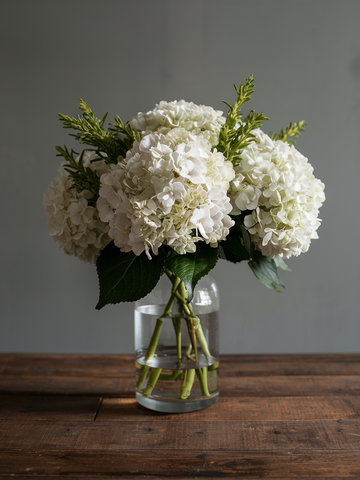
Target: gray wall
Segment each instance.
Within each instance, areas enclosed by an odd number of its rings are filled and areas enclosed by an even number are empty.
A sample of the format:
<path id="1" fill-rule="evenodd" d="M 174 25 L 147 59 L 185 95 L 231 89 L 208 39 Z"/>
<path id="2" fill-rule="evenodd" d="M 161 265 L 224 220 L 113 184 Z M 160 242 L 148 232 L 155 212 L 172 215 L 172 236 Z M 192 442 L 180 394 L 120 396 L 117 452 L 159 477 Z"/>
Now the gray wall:
<path id="1" fill-rule="evenodd" d="M 110 119 L 119 114 L 125 121 L 138 112 L 150 109 L 161 100 L 184 99 L 223 110 L 221 100 L 234 100 L 233 83 L 242 83 L 250 73 L 254 73 L 256 89 L 251 106 L 270 117 L 263 130 L 278 131 L 290 121 L 308 120 L 308 128 L 296 145 L 314 166 L 316 176 L 325 183 L 327 200 L 321 211 L 322 224 L 309 252 L 289 261 L 292 272 L 281 274 L 287 290 L 280 294 L 268 290 L 257 281 L 248 267 L 220 261 L 213 273 L 221 288 L 221 352 L 360 352 L 359 283 L 359 209 L 358 205 L 360 100 L 360 1 L 257 0 L 247 1 L 218 0 L 180 1 L 161 0 L 101 1 L 2 0 L 0 4 L 1 68 L 1 225 L 0 250 L 1 287 L 0 292 L 0 351 L 29 352 L 133 352 L 133 304 L 122 304 L 95 311 L 98 289 L 95 268 L 59 251 L 47 233 L 42 201 L 43 192 L 57 172 L 60 160 L 55 155 L 54 145 L 75 145 L 58 120 L 57 112 L 78 115 L 78 97 L 85 99 L 100 117 L 108 110 Z"/>

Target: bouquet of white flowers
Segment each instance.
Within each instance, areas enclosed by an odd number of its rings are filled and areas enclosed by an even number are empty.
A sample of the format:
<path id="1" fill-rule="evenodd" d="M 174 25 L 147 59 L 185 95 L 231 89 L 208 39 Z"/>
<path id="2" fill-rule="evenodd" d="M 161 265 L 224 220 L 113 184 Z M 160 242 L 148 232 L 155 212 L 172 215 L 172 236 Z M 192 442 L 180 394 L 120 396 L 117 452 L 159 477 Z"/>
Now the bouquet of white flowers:
<path id="1" fill-rule="evenodd" d="M 324 199 L 324 184 L 313 176 L 313 169 L 306 158 L 295 148 L 291 139 L 299 136 L 306 122 L 291 123 L 278 134 L 265 134 L 260 128 L 267 118 L 261 113 L 250 112 L 244 117 L 241 110 L 254 91 L 253 80 L 251 75 L 242 86 L 236 87 L 236 100 L 233 106 L 225 102 L 229 109 L 226 118 L 221 112 L 210 107 L 182 101 L 161 102 L 151 111 L 139 114 L 126 124 L 118 117 L 105 129 L 106 114 L 100 121 L 84 101 L 79 102 L 82 115 L 75 119 L 60 113 L 64 128 L 75 129 L 75 139 L 88 146 L 79 154 L 57 146 L 58 154 L 64 158 L 57 176 L 45 192 L 44 203 L 48 219 L 48 232 L 65 253 L 96 264 L 100 286 L 100 297 L 96 308 L 100 309 L 107 304 L 138 300 L 152 291 L 164 273 L 172 281 L 172 295 L 162 317 L 168 315 L 175 300 L 179 301 L 190 328 L 196 325 L 197 345 L 195 337 L 190 335 L 195 356 L 199 347 L 206 352 L 206 343 L 190 304 L 197 281 L 212 270 L 220 258 L 236 263 L 246 260 L 258 279 L 268 287 L 277 290 L 283 285 L 278 275 L 277 267 L 287 269 L 283 259 L 307 251 L 319 225 L 318 213 Z M 155 337 L 148 349 L 147 361 L 155 354 L 156 342 Z"/>

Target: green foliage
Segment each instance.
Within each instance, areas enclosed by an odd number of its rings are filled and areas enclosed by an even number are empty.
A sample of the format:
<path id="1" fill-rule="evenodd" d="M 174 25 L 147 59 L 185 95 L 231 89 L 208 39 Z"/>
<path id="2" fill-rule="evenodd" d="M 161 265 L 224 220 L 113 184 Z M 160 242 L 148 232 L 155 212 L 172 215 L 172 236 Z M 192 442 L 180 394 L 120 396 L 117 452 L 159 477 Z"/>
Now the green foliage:
<path id="1" fill-rule="evenodd" d="M 248 213 L 244 212 L 240 215 L 231 217 L 235 221 L 235 225 L 231 228 L 229 233 L 225 240 L 220 243 L 221 258 L 236 263 L 246 260 L 256 277 L 266 286 L 279 292 L 279 286 L 284 287 L 278 275 L 277 268 L 281 268 L 284 270 L 291 271 L 280 256 L 273 259 L 263 256 L 261 252 L 255 250 L 249 233 L 243 223 L 243 219 Z"/>
<path id="2" fill-rule="evenodd" d="M 59 114 L 60 119 L 63 123 L 63 127 L 67 129 L 73 129 L 79 133 L 69 135 L 74 136 L 81 144 L 86 144 L 95 147 L 97 155 L 109 163 L 117 163 L 119 157 L 124 157 L 129 149 L 132 145 L 135 134 L 129 126 L 125 128 L 122 122 L 118 117 L 115 120 L 115 128 L 105 130 L 104 126 L 107 115 L 106 113 L 100 121 L 94 114 L 89 106 L 81 99 L 79 107 L 83 114 L 77 118 L 67 116 L 63 114 Z M 122 125 L 124 127 L 120 132 L 118 125 Z M 119 132 L 123 134 L 125 138 L 120 138 Z"/>
<path id="3" fill-rule="evenodd" d="M 290 122 L 285 128 L 281 130 L 279 134 L 274 133 L 270 131 L 269 135 L 272 140 L 281 140 L 290 144 L 296 144 L 295 140 L 288 140 L 288 138 L 298 138 L 300 134 L 300 133 L 304 131 L 304 127 L 308 123 L 303 120 L 297 123 L 292 123 Z"/>
<path id="4" fill-rule="evenodd" d="M 94 198 L 88 201 L 93 204 L 97 201 L 100 185 L 100 180 L 97 174 L 89 167 L 83 167 L 83 158 L 85 151 L 85 149 L 81 154 L 78 161 L 75 160 L 74 155 L 78 155 L 72 149 L 70 153 L 65 145 L 64 149 L 57 145 L 56 150 L 60 153 L 56 156 L 63 156 L 68 163 L 64 168 L 69 174 L 73 182 L 73 188 L 76 188 L 78 194 L 84 190 L 88 190 L 93 194 Z"/>
<path id="5" fill-rule="evenodd" d="M 286 271 L 291 271 L 291 269 L 289 268 L 281 257 L 278 256 L 274 258 L 274 261 L 277 268 L 280 268 Z"/>
<path id="6" fill-rule="evenodd" d="M 277 271 L 277 267 L 274 259 L 264 256 L 258 251 L 254 251 L 253 256 L 251 261 L 249 261 L 249 265 L 256 277 L 267 287 L 276 291 L 280 292 L 279 286 L 280 287 L 286 288 L 281 281 Z"/>
<path id="7" fill-rule="evenodd" d="M 158 282 L 163 272 L 163 268 L 166 255 L 161 248 L 158 255 L 153 255 L 152 260 L 149 260 L 144 251 L 139 257 L 132 252 L 126 253 L 123 252 L 111 242 L 102 251 L 96 263 L 100 287 L 100 297 L 95 309 L 100 309 L 108 304 L 116 304 L 122 302 L 136 301 L 151 292 Z"/>
<path id="8" fill-rule="evenodd" d="M 235 230 L 231 230 L 227 237 L 225 241 L 220 242 L 221 252 L 221 257 L 233 263 L 237 263 L 242 261 L 249 260 L 251 258 L 248 253 L 243 243 L 242 237 L 240 233 Z"/>
<path id="9" fill-rule="evenodd" d="M 126 125 L 125 125 L 118 115 L 114 118 L 115 124 L 110 124 L 109 131 L 114 132 L 121 135 L 122 148 L 124 152 L 122 156 L 125 157 L 127 151 L 131 149 L 135 140 L 140 140 L 141 133 L 136 131 L 132 130 L 128 122 Z"/>
<path id="10" fill-rule="evenodd" d="M 253 78 L 252 75 L 246 80 L 245 84 L 238 87 L 234 85 L 237 96 L 234 106 L 224 102 L 229 108 L 226 122 L 220 131 L 219 139 L 219 143 L 216 148 L 223 153 L 225 157 L 236 166 L 240 161 L 240 150 L 250 144 L 255 138 L 251 131 L 254 129 L 261 127 L 263 121 L 268 120 L 262 113 L 255 113 L 252 109 L 243 121 L 241 109 L 245 103 L 249 101 L 254 91 Z"/>
<path id="11" fill-rule="evenodd" d="M 231 228 L 229 233 L 225 240 L 220 242 L 221 250 L 223 254 L 223 258 L 232 262 L 237 263 L 245 260 L 249 261 L 252 257 L 253 251 L 253 245 L 251 241 L 249 232 L 246 229 L 243 224 L 242 216 L 235 216 L 231 218 L 235 221 L 235 225 Z"/>
<path id="12" fill-rule="evenodd" d="M 184 255 L 170 255 L 165 262 L 165 268 L 182 280 L 185 285 L 187 291 L 188 303 L 193 299 L 193 292 L 197 283 L 201 278 L 209 273 L 215 266 L 219 257 L 219 249 L 211 247 L 211 246 L 202 242 L 198 242 L 195 253 L 188 253 Z"/>

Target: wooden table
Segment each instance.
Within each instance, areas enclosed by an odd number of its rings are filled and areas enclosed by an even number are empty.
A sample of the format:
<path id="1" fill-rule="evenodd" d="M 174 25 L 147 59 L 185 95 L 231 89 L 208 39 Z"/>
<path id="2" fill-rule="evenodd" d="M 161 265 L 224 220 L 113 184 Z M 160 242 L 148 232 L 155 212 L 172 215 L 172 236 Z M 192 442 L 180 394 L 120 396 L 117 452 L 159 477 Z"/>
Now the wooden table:
<path id="1" fill-rule="evenodd" d="M 144 475 L 154 478 L 168 477 L 264 477 L 271 478 L 360 476 L 360 355 L 223 355 L 220 362 L 220 399 L 214 406 L 198 412 L 171 415 L 152 412 L 138 405 L 134 398 L 134 358 L 126 355 L 50 355 L 0 354 L 0 477 L 44 475 L 48 478 L 63 475 L 70 477 L 140 477 Z"/>

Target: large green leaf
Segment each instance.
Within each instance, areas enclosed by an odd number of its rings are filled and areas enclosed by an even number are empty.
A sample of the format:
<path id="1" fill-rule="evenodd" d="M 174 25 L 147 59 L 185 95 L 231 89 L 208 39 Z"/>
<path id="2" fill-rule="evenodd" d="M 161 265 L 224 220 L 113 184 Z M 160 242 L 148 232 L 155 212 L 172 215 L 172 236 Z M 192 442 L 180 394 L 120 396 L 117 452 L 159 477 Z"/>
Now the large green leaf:
<path id="1" fill-rule="evenodd" d="M 254 248 L 253 243 L 252 245 L 250 234 L 244 226 L 243 221 L 243 215 L 231 216 L 235 223 L 234 224 L 225 240 L 220 243 L 223 255 L 225 255 L 221 257 L 235 263 L 246 260 L 250 260 L 253 256 Z"/>
<path id="2" fill-rule="evenodd" d="M 276 265 L 274 260 L 262 255 L 259 251 L 255 251 L 253 257 L 251 261 L 249 261 L 249 265 L 255 275 L 266 287 L 280 291 L 279 286 L 283 287 L 285 288 L 280 279 L 278 274 Z"/>
<path id="3" fill-rule="evenodd" d="M 240 229 L 244 243 L 244 245 L 251 259 L 252 256 L 253 258 L 254 250 L 254 246 L 251 240 L 251 238 L 250 234 L 243 224 L 242 226 L 241 224 Z"/>
<path id="4" fill-rule="evenodd" d="M 291 271 L 291 269 L 289 268 L 281 257 L 278 256 L 274 258 L 274 261 L 277 268 L 280 268 L 286 271 Z"/>
<path id="5" fill-rule="evenodd" d="M 187 290 L 188 302 L 192 300 L 193 296 L 193 292 L 198 281 L 215 267 L 219 257 L 219 248 L 214 248 L 209 245 L 198 241 L 195 253 L 189 253 L 182 255 L 178 255 L 169 257 L 166 262 L 166 268 L 183 281 Z"/>
<path id="6" fill-rule="evenodd" d="M 231 229 L 225 241 L 219 242 L 226 260 L 228 260 L 234 263 L 240 262 L 246 260 L 250 260 L 250 256 L 243 242 L 242 243 L 242 238 L 237 229 Z"/>
<path id="7" fill-rule="evenodd" d="M 150 261 L 144 252 L 138 256 L 132 252 L 126 253 L 122 252 L 111 242 L 101 253 L 97 261 L 97 271 L 99 279 L 100 291 L 100 297 L 95 309 L 100 309 L 108 304 L 114 304 L 122 302 L 135 301 L 143 297 L 153 290 L 157 283 L 163 271 L 163 267 L 165 258 L 165 255 L 161 249 L 158 255 L 153 255 Z"/>

